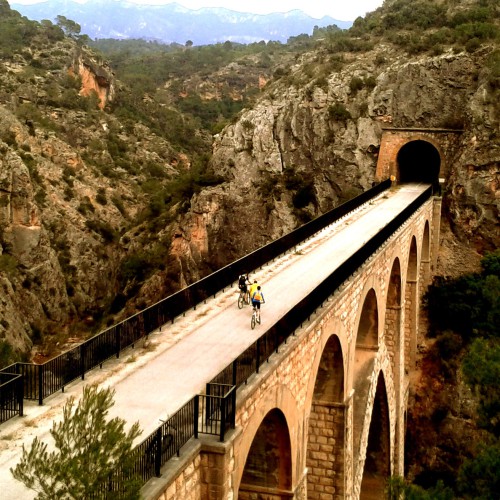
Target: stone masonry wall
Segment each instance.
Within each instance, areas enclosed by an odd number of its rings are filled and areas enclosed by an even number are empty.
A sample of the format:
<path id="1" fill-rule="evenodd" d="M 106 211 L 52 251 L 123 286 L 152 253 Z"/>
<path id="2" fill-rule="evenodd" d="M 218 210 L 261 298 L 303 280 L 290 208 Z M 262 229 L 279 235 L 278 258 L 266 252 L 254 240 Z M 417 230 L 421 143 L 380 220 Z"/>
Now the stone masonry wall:
<path id="1" fill-rule="evenodd" d="M 292 443 L 293 469 L 297 475 L 306 467 L 306 447 L 307 439 L 303 434 L 312 415 L 311 411 L 312 391 L 322 351 L 330 335 L 337 334 L 343 349 L 346 386 L 345 394 L 350 394 L 353 387 L 354 373 L 347 368 L 353 365 L 355 339 L 361 306 L 364 297 L 371 287 L 376 291 L 380 318 L 385 317 L 385 304 L 390 273 L 395 258 L 399 258 L 402 271 L 402 293 L 404 298 L 406 273 L 411 239 L 415 236 L 418 243 L 418 255 L 420 259 L 420 250 L 425 222 L 432 219 L 434 202 L 429 201 L 405 224 L 396 237 L 382 247 L 352 278 L 336 291 L 311 320 L 310 324 L 282 349 L 280 356 L 282 361 L 273 365 L 269 371 L 263 370 L 258 384 L 249 384 L 238 396 L 237 426 L 241 426 L 243 436 L 253 436 L 267 412 L 277 407 L 284 412 L 289 428 Z M 385 379 L 391 424 L 391 460 L 394 456 L 395 424 L 397 399 L 395 394 L 392 365 L 383 334 L 383 323 L 380 319 L 379 335 L 379 348 L 371 381 L 365 418 L 361 419 L 364 429 L 352 429 L 353 422 L 346 422 L 346 436 L 353 432 L 360 432 L 362 437 L 357 457 L 347 456 L 344 466 L 345 482 L 352 491 L 345 491 L 345 498 L 352 498 L 353 493 L 358 492 L 361 481 L 370 419 L 378 374 L 382 369 Z M 240 478 L 251 442 L 251 438 L 242 443 L 235 449 L 236 473 Z M 399 320 L 401 332 L 406 311 L 402 308 Z M 345 448 L 349 449 L 350 444 L 345 442 Z"/>
<path id="2" fill-rule="evenodd" d="M 157 500 L 176 500 L 181 498 L 184 500 L 200 500 L 209 498 L 201 494 L 202 479 L 201 474 L 201 458 L 198 454 L 183 470 L 179 471 L 178 475 L 173 479 L 164 492 L 157 496 Z"/>

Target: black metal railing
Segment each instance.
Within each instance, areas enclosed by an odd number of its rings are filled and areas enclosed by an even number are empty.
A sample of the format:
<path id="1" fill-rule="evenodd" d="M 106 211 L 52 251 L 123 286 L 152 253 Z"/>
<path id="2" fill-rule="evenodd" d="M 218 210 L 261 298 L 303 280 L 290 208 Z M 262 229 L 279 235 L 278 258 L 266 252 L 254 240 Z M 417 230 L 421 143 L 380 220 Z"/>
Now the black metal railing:
<path id="1" fill-rule="evenodd" d="M 312 291 L 284 315 L 259 338 L 214 378 L 211 382 L 224 383 L 232 383 L 237 387 L 247 382 L 248 377 L 253 373 L 258 373 L 259 369 L 269 358 L 273 353 L 278 352 L 279 347 L 305 322 L 309 321 L 312 314 L 316 312 L 340 286 L 350 278 L 368 258 L 376 252 L 382 244 L 390 238 L 432 194 L 432 187 L 429 187 L 397 216 L 343 263 Z"/>
<path id="2" fill-rule="evenodd" d="M 5 372 L 0 372 L 0 423 L 4 422 L 17 415 L 23 416 L 23 378 L 21 374 Z"/>
<path id="3" fill-rule="evenodd" d="M 42 405 L 44 399 L 53 394 L 78 378 L 84 379 L 84 374 L 113 357 L 118 357 L 121 351 L 133 345 L 139 340 L 185 312 L 233 283 L 241 273 L 254 270 L 293 248 L 322 229 L 351 212 L 390 187 L 391 181 L 387 180 L 369 190 L 276 240 L 164 299 L 142 311 L 103 331 L 74 348 L 41 365 L 35 365 L 27 363 L 16 363 L 1 370 L 22 374 L 25 378 L 24 389 L 24 399 L 37 401 Z"/>

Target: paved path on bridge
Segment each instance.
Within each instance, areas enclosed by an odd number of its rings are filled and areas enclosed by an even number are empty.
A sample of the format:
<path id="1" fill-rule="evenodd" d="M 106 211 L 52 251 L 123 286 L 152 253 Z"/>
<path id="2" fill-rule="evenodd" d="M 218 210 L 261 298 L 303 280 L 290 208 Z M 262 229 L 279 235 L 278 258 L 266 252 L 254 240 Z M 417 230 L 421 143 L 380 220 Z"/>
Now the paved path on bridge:
<path id="1" fill-rule="evenodd" d="M 102 368 L 87 373 L 85 382 L 77 381 L 66 387 L 66 391 L 47 398 L 43 407 L 30 402 L 25 405 L 25 417 L 18 417 L 0 426 L 0 497 L 5 500 L 21 500 L 34 498 L 34 494 L 12 478 L 9 471 L 19 460 L 23 443 L 29 446 L 35 435 L 47 442 L 52 441 L 49 432 L 54 419 L 60 419 L 63 406 L 69 396 L 81 397 L 83 383 L 94 383 L 115 388 L 115 404 L 109 416 L 121 416 L 130 425 L 138 420 L 143 431 L 140 441 L 158 427 L 160 420 L 174 413 L 195 395 L 203 391 L 206 383 L 212 379 L 265 331 L 320 283 L 326 277 L 424 191 L 427 185 L 408 184 L 386 192 L 320 232 L 310 239 L 250 276 L 261 282 L 266 302 L 262 307 L 262 324 L 251 330 L 250 325 L 251 308 L 247 306 L 240 310 L 237 306 L 237 286 L 227 289 L 168 325 L 150 335 L 147 342 L 123 353 L 120 359 L 107 361 Z"/>

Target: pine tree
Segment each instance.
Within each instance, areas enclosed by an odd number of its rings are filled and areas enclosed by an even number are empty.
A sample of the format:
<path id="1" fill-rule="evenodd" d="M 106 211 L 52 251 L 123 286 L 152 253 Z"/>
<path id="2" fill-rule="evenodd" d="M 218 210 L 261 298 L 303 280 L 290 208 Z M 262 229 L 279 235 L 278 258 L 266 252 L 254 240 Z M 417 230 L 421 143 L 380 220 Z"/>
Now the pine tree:
<path id="1" fill-rule="evenodd" d="M 83 389 L 83 397 L 75 407 L 75 398 L 70 398 L 63 410 L 63 421 L 54 424 L 50 432 L 54 440 L 56 451 L 47 452 L 48 445 L 35 438 L 29 451 L 24 446 L 21 461 L 11 471 L 14 477 L 39 494 L 36 498 L 40 500 L 106 498 L 138 499 L 141 482 L 133 477 L 132 443 L 141 433 L 136 422 L 126 434 L 124 429 L 125 421 L 117 417 L 110 420 L 106 419 L 109 410 L 113 405 L 114 390 L 109 388 L 100 390 L 95 386 L 88 386 Z M 115 485 L 119 483 L 119 491 L 107 491 L 111 476 Z"/>

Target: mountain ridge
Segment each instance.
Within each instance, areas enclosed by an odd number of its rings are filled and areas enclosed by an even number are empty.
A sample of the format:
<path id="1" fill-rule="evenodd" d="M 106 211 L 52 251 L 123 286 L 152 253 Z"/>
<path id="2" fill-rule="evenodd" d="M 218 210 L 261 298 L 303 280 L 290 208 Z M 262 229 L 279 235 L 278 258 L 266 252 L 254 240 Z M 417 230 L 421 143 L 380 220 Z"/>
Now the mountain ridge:
<path id="1" fill-rule="evenodd" d="M 283 13 L 259 14 L 239 12 L 224 8 L 212 8 L 190 9 L 175 3 L 164 5 L 141 5 L 125 1 L 103 2 L 99 0 L 91 0 L 84 2 L 51 0 L 46 2 L 28 5 L 12 3 L 11 7 L 30 19 L 40 21 L 46 19 L 55 20 L 59 14 L 78 23 L 82 29 L 82 33 L 93 39 L 100 38 L 157 40 L 166 43 L 183 43 L 189 39 L 196 45 L 214 44 L 229 41 L 239 43 L 250 43 L 270 40 L 285 43 L 289 37 L 306 33 L 311 34 L 314 28 L 335 25 L 343 29 L 349 28 L 353 23 L 324 16 L 318 20 L 297 9 Z"/>

